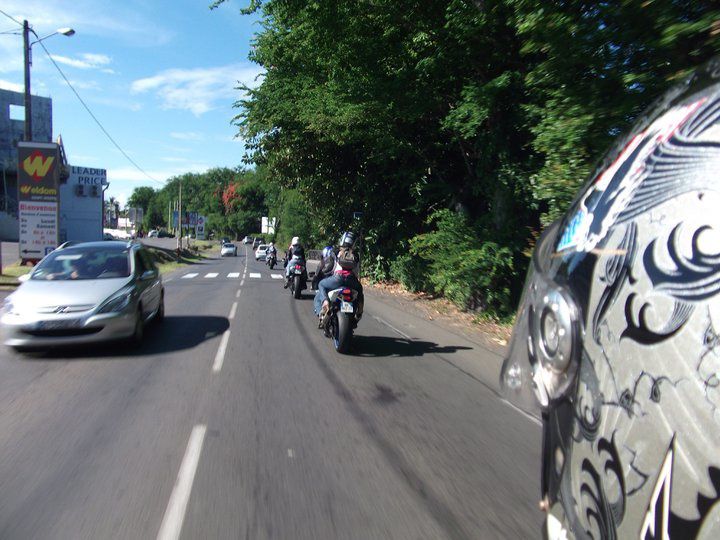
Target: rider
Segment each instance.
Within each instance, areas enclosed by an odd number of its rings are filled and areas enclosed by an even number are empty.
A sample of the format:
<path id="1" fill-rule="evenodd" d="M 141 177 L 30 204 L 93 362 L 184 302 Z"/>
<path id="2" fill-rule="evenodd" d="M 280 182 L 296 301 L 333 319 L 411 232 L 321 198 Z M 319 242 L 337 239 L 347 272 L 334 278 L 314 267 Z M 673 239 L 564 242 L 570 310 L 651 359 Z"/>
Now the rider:
<path id="1" fill-rule="evenodd" d="M 276 260 L 277 254 L 277 250 L 273 242 L 270 242 L 266 252 L 266 260 L 270 260 L 274 256 Z"/>
<path id="2" fill-rule="evenodd" d="M 356 304 L 355 322 L 359 321 L 362 316 L 364 301 L 363 289 L 359 279 L 360 267 L 360 260 L 358 252 L 354 247 L 355 241 L 355 234 L 351 231 L 346 231 L 340 238 L 338 251 L 335 257 L 335 262 L 332 275 L 323 279 L 319 283 L 319 292 L 323 301 L 319 315 L 321 319 L 321 326 L 324 322 L 325 317 L 329 309 L 329 291 L 342 287 L 347 287 L 356 290 L 358 294 Z"/>
<path id="3" fill-rule="evenodd" d="M 292 266 L 291 262 L 299 260 L 305 261 L 305 251 L 298 237 L 296 236 L 292 238 L 291 243 L 285 255 L 285 260 L 286 276 L 284 288 L 288 288 L 290 279 L 290 273 Z"/>
<path id="4" fill-rule="evenodd" d="M 318 285 L 321 280 L 332 275 L 335 264 L 335 251 L 333 246 L 326 246 L 322 251 L 322 255 L 320 263 L 312 281 L 312 288 L 317 290 L 314 301 L 314 311 L 317 316 L 320 312 L 323 297 Z"/>
<path id="5" fill-rule="evenodd" d="M 547 228 L 537 243 L 501 377 L 501 386 L 518 405 L 540 412 L 543 420 L 542 510 L 546 511 L 544 538 L 720 538 L 720 239 L 720 56 L 662 96 L 600 163 L 564 217 Z"/>

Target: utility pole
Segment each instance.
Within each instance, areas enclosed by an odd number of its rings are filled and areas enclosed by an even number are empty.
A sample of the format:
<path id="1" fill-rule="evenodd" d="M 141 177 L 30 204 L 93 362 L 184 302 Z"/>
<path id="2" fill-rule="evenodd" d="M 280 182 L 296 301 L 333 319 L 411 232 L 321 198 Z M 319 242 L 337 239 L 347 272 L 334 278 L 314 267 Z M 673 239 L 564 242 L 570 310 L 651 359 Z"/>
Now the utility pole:
<path id="1" fill-rule="evenodd" d="M 25 84 L 24 93 L 25 122 L 24 127 L 24 140 L 28 142 L 32 140 L 32 124 L 30 76 L 31 56 L 31 50 L 29 40 L 29 35 L 30 29 L 28 21 L 24 19 L 23 24 L 24 65 L 24 80 Z"/>
<path id="2" fill-rule="evenodd" d="M 178 249 L 181 250 L 183 245 L 182 236 L 183 231 L 182 222 L 182 216 L 183 218 L 182 209 L 182 182 L 180 179 L 179 184 L 179 191 L 178 214 L 178 223 L 179 227 L 178 242 Z"/>

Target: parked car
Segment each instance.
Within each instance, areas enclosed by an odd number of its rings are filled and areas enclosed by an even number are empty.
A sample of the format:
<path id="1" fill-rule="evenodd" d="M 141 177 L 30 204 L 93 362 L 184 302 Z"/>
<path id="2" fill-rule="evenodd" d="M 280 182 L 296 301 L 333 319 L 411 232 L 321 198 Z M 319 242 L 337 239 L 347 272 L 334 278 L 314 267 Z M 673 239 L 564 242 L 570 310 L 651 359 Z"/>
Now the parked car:
<path id="1" fill-rule="evenodd" d="M 164 288 L 158 271 L 149 252 L 140 244 L 115 241 L 82 243 L 51 252 L 28 274 L 24 276 L 18 289 L 6 298 L 0 309 L 0 330 L 4 344 L 19 350 L 82 344 L 111 340 L 126 339 L 136 343 L 141 342 L 146 324 L 152 320 L 161 321 L 164 317 Z"/>
<path id="2" fill-rule="evenodd" d="M 237 247 L 235 244 L 228 242 L 229 243 L 224 243 L 221 248 L 221 257 L 228 256 L 237 256 Z"/>
<path id="3" fill-rule="evenodd" d="M 105 232 L 103 235 L 103 240 L 106 241 L 113 241 L 117 239 L 110 233 L 106 232 Z"/>
<path id="4" fill-rule="evenodd" d="M 176 236 L 175 235 L 165 230 L 158 230 L 157 238 L 173 238 Z"/>
<path id="5" fill-rule="evenodd" d="M 255 252 L 255 259 L 256 261 L 263 260 L 263 262 L 266 258 L 267 251 L 268 245 L 264 244 L 259 244 Z"/>
<path id="6" fill-rule="evenodd" d="M 154 229 L 152 230 L 150 230 L 147 235 L 148 238 L 158 238 L 159 236 L 159 231 Z"/>
<path id="7" fill-rule="evenodd" d="M 249 236 L 245 236 L 243 240 L 243 243 L 246 244 L 253 244 L 254 240 L 253 238 Z"/>

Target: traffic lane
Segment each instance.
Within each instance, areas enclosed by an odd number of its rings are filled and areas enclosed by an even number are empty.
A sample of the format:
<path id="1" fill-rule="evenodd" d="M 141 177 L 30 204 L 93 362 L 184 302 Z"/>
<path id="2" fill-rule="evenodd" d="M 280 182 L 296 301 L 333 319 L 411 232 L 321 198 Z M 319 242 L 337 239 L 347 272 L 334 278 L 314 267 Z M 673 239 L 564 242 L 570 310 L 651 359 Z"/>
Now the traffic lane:
<path id="1" fill-rule="evenodd" d="M 172 283 L 166 286 L 166 322 L 148 332 L 147 340 L 137 352 L 110 346 L 95 350 L 57 351 L 47 355 L 28 356 L 0 353 L 0 372 L 11 375 L 0 381 L 0 488 L 4 494 L 0 506 L 0 538 L 56 538 L 155 537 L 196 415 L 198 397 L 205 391 L 220 338 L 229 325 L 227 318 L 236 284 L 218 281 L 215 287 L 195 287 Z M 23 369 L 43 369 L 36 377 L 24 377 Z M 224 260 L 228 271 L 240 261 Z"/>
<path id="2" fill-rule="evenodd" d="M 438 538 L 526 537 L 536 535 L 542 518 L 537 511 L 539 429 L 478 383 L 428 352 L 406 356 L 407 345 L 395 353 L 386 349 L 380 358 L 340 357 L 315 326 L 310 294 L 295 302 L 279 284 L 263 279 L 242 291 L 223 370 L 217 380 L 217 397 L 204 403 L 209 432 L 200 461 L 182 537 L 235 537 L 244 532 L 248 537 L 349 537 Z M 386 328 L 363 318 L 356 341 L 380 337 L 388 347 L 396 341 Z M 259 265 L 251 263 L 248 270 L 261 273 Z"/>

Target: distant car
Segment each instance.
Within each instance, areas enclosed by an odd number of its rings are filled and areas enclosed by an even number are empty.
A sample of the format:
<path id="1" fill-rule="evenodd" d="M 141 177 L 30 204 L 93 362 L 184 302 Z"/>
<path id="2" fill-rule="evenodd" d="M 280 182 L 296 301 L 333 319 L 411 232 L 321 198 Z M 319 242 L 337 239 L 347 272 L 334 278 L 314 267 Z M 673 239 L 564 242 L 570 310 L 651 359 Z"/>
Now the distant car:
<path id="1" fill-rule="evenodd" d="M 232 243 L 232 241 L 229 237 L 225 236 L 221 238 L 220 242 L 221 248 L 224 244 L 231 243 Z"/>
<path id="2" fill-rule="evenodd" d="M 221 248 L 221 257 L 228 256 L 237 256 L 237 246 L 232 243 L 227 242 L 229 243 L 224 243 Z"/>
<path id="3" fill-rule="evenodd" d="M 160 231 L 152 229 L 154 230 L 150 230 L 147 235 L 148 238 L 158 238 L 159 236 L 159 232 Z"/>
<path id="4" fill-rule="evenodd" d="M 176 236 L 175 235 L 165 230 L 158 230 L 157 233 L 157 237 L 160 238 L 173 238 Z"/>
<path id="5" fill-rule="evenodd" d="M 106 241 L 113 241 L 117 239 L 111 234 L 106 232 L 105 232 L 103 235 L 103 240 Z"/>
<path id="6" fill-rule="evenodd" d="M 253 238 L 249 236 L 245 236 L 243 240 L 243 243 L 246 244 L 253 244 L 254 240 Z"/>
<path id="7" fill-rule="evenodd" d="M 0 309 L 0 327 L 4 344 L 19 350 L 82 344 L 126 338 L 137 344 L 142 340 L 146 324 L 153 319 L 160 321 L 164 318 L 164 288 L 157 268 L 150 254 L 141 244 L 115 241 L 111 242 L 86 242 L 53 251 L 42 260 L 29 275 L 24 276 L 18 289 L 6 298 Z"/>
<path id="8" fill-rule="evenodd" d="M 262 244 L 263 240 L 260 238 L 255 238 L 253 244 L 253 248 L 257 248 L 258 246 Z"/>
<path id="9" fill-rule="evenodd" d="M 264 244 L 260 244 L 257 248 L 255 252 L 255 259 L 256 261 L 263 260 L 263 262 L 266 258 L 267 253 L 268 245 Z"/>

